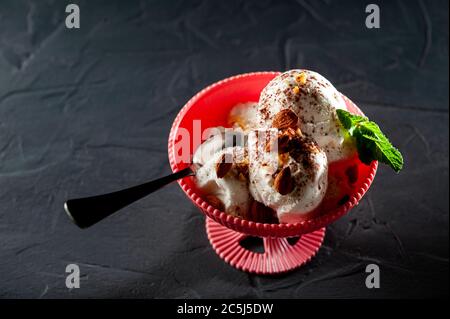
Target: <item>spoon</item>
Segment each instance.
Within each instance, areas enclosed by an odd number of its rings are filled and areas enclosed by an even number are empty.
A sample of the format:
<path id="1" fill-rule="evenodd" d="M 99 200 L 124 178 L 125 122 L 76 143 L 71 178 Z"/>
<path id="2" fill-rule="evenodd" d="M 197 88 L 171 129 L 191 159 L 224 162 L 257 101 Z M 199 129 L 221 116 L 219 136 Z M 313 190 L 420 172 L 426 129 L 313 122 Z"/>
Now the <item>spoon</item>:
<path id="1" fill-rule="evenodd" d="M 64 209 L 72 221 L 81 228 L 86 228 L 93 225 L 121 209 L 142 198 L 152 193 L 166 185 L 172 182 L 185 177 L 195 175 L 195 165 L 190 166 L 177 172 L 161 178 L 125 189 L 100 195 L 94 196 L 67 200 L 64 204 Z"/>

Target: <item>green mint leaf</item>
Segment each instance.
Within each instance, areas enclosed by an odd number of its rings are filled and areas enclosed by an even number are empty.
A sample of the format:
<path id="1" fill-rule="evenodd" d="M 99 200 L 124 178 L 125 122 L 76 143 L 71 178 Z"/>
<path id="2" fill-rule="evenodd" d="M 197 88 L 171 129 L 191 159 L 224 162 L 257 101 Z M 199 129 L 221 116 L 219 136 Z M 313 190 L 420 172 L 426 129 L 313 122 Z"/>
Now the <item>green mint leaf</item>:
<path id="1" fill-rule="evenodd" d="M 394 147 L 383 133 L 377 124 L 365 117 L 356 115 L 343 110 L 337 110 L 338 117 L 342 125 L 355 140 L 360 160 L 366 164 L 370 164 L 373 160 L 377 160 L 390 166 L 394 171 L 399 172 L 403 167 L 403 157 L 399 150 Z"/>
<path id="2" fill-rule="evenodd" d="M 383 134 L 383 138 L 381 138 L 370 135 L 363 134 L 363 137 L 373 142 L 376 146 L 375 150 L 376 154 L 375 158 L 380 161 L 390 166 L 394 171 L 399 172 L 403 167 L 403 159 L 402 155 L 399 150 L 394 147 Z"/>
<path id="3" fill-rule="evenodd" d="M 354 137 L 355 139 L 359 157 L 362 162 L 367 165 L 370 165 L 374 158 L 373 154 L 376 152 L 376 147 L 375 143 L 374 143 L 365 139 L 360 135 L 356 134 Z"/>
<path id="4" fill-rule="evenodd" d="M 359 123 L 369 120 L 366 117 L 355 115 L 351 113 L 341 109 L 337 109 L 337 114 L 340 121 L 344 127 L 345 129 L 349 130 L 349 131 Z"/>

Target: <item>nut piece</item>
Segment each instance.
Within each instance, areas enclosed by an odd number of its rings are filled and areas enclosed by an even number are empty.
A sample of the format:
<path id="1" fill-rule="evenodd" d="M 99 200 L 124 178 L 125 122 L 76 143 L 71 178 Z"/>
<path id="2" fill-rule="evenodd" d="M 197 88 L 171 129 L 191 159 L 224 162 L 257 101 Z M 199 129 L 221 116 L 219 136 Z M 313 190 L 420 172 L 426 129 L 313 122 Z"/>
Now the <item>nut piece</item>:
<path id="1" fill-rule="evenodd" d="M 217 197 L 215 195 L 209 194 L 210 195 L 206 195 L 205 199 L 210 205 L 221 211 L 225 211 L 225 207 L 221 200 Z"/>
<path id="2" fill-rule="evenodd" d="M 291 171 L 289 166 L 286 166 L 278 173 L 274 180 L 274 182 L 273 186 L 276 191 L 282 195 L 286 195 L 293 191 L 294 187 L 294 183 L 291 175 Z"/>
<path id="3" fill-rule="evenodd" d="M 297 128 L 298 122 L 298 118 L 294 112 L 288 109 L 285 109 L 276 114 L 273 120 L 272 125 L 274 128 L 282 129 L 291 128 Z"/>
<path id="4" fill-rule="evenodd" d="M 302 139 L 303 135 L 299 127 L 295 130 L 292 128 L 288 128 L 285 130 L 281 131 L 278 135 L 277 139 L 278 147 L 278 153 L 280 154 L 288 152 L 296 145 L 298 140 Z"/>
<path id="5" fill-rule="evenodd" d="M 296 76 L 296 82 L 300 84 L 300 85 L 304 85 L 306 83 L 307 77 L 306 73 L 302 72 Z"/>
<path id="6" fill-rule="evenodd" d="M 295 132 L 292 128 L 288 128 L 287 130 L 280 131 L 280 132 L 276 138 L 267 142 L 264 148 L 266 152 L 269 152 L 273 150 L 278 152 L 278 154 L 280 154 L 288 152 L 290 148 L 291 141 L 295 136 Z"/>
<path id="7" fill-rule="evenodd" d="M 278 153 L 281 154 L 289 151 L 289 149 L 291 137 L 285 134 L 282 134 L 278 136 Z"/>
<path id="8" fill-rule="evenodd" d="M 289 160 L 290 156 L 291 155 L 287 152 L 288 153 L 283 153 L 278 155 L 278 164 L 279 166 L 283 166 L 287 164 Z"/>
<path id="9" fill-rule="evenodd" d="M 236 125 L 240 127 L 241 129 L 245 130 L 246 128 L 246 122 L 242 117 L 236 116 L 230 116 L 228 119 L 228 124 L 229 122 L 230 126 L 234 126 Z"/>
<path id="10" fill-rule="evenodd" d="M 222 154 L 222 155 L 217 163 L 215 168 L 216 170 L 216 174 L 218 178 L 222 178 L 231 170 L 233 163 L 228 163 L 226 160 L 226 154 Z"/>

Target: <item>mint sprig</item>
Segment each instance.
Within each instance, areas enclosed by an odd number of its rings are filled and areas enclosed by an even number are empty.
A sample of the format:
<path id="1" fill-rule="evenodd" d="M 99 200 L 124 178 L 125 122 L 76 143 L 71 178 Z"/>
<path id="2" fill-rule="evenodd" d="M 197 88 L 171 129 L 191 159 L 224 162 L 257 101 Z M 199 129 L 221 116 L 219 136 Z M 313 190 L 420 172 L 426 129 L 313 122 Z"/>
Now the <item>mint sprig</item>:
<path id="1" fill-rule="evenodd" d="M 366 117 L 356 115 L 344 110 L 338 109 L 337 112 L 338 117 L 342 125 L 348 132 L 351 137 L 355 140 L 360 160 L 366 164 L 370 164 L 373 160 L 377 160 L 390 166 L 394 171 L 399 172 L 403 167 L 403 157 L 399 150 L 393 146 L 375 122 L 371 121 Z"/>

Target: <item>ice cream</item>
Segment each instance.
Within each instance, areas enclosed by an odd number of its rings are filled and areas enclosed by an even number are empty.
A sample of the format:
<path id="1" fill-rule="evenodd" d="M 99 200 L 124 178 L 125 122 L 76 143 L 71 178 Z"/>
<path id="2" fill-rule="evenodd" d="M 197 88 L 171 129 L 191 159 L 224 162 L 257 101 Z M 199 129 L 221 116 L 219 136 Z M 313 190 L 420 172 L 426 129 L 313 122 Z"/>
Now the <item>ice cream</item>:
<path id="1" fill-rule="evenodd" d="M 247 137 L 245 133 L 239 128 L 232 129 L 232 128 L 219 127 L 215 127 L 209 130 L 209 136 L 197 149 L 194 154 L 193 159 L 193 163 L 202 166 L 206 164 L 209 160 L 219 152 L 225 148 L 237 146 L 245 146 Z"/>
<path id="2" fill-rule="evenodd" d="M 235 106 L 229 114 L 229 123 L 233 129 L 217 128 L 215 134 L 204 142 L 197 150 L 194 156 L 194 162 L 200 166 L 195 178 L 197 185 L 211 204 L 232 215 L 255 221 L 270 220 L 271 216 L 276 214 L 279 222 L 291 223 L 303 220 L 318 208 L 324 202 L 324 197 L 339 192 L 327 192 L 329 164 L 354 156 L 356 149 L 342 128 L 336 114 L 336 109 L 345 109 L 346 105 L 341 95 L 328 80 L 319 74 L 308 70 L 290 70 L 276 77 L 263 89 L 258 103 L 242 103 Z"/>
<path id="3" fill-rule="evenodd" d="M 303 134 L 313 139 L 325 151 L 328 161 L 331 162 L 349 157 L 355 150 L 354 146 L 349 142 L 345 132 L 341 127 L 335 109 L 346 109 L 346 104 L 341 95 L 329 81 L 319 74 L 315 72 L 306 70 L 290 70 L 274 78 L 263 90 L 261 94 L 258 106 L 257 119 L 259 127 L 272 127 L 273 121 L 278 113 L 283 110 L 290 110 L 298 117 L 298 125 Z"/>
<path id="4" fill-rule="evenodd" d="M 252 102 L 245 103 L 240 103 L 234 106 L 230 112 L 228 120 L 229 124 L 235 128 L 243 130 L 244 132 L 248 132 L 259 128 L 258 119 L 258 103 Z"/>
<path id="5" fill-rule="evenodd" d="M 314 141 L 302 135 L 300 131 L 290 128 L 280 131 L 268 130 L 254 131 L 249 134 L 248 144 L 249 154 L 249 174 L 250 182 L 249 189 L 253 198 L 276 211 L 279 222 L 285 222 L 286 214 L 293 212 L 304 214 L 311 212 L 321 203 L 327 188 L 327 171 L 328 167 L 326 154 L 322 151 Z"/>
<path id="6" fill-rule="evenodd" d="M 238 130 L 228 130 L 221 128 L 202 144 L 197 150 L 194 155 L 193 162 L 199 166 L 196 172 L 196 184 L 206 196 L 208 201 L 218 209 L 223 210 L 234 216 L 245 217 L 246 212 L 250 210 L 251 199 L 248 186 L 248 155 L 247 150 L 244 146 L 236 145 L 236 141 L 239 140 L 244 143 L 240 138 L 243 138 L 242 132 Z"/>

